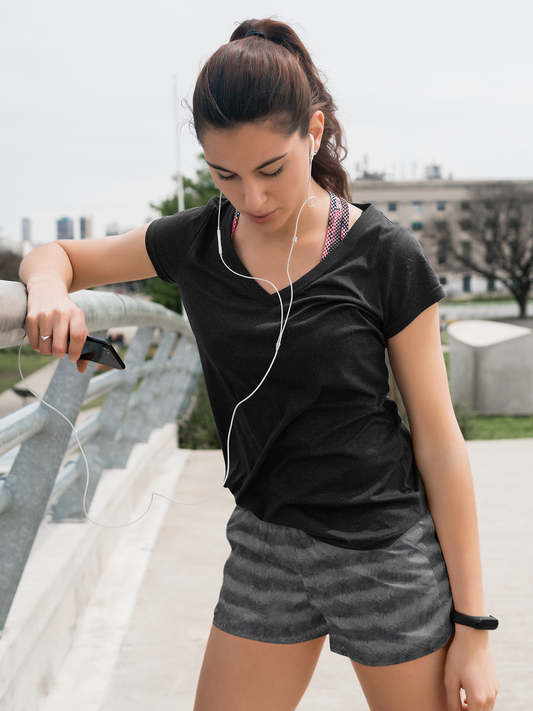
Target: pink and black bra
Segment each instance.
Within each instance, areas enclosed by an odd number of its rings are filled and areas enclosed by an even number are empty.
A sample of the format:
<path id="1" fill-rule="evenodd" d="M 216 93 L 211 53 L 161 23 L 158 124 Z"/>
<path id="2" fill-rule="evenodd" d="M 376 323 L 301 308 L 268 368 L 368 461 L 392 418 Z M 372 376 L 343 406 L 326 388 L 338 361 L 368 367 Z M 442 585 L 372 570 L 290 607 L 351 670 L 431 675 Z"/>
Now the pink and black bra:
<path id="1" fill-rule="evenodd" d="M 328 220 L 327 232 L 321 259 L 323 259 L 344 239 L 349 230 L 349 205 L 347 201 L 331 192 L 329 192 L 330 198 L 330 210 Z M 231 238 L 233 238 L 240 214 L 238 210 L 235 209 L 231 233 Z"/>

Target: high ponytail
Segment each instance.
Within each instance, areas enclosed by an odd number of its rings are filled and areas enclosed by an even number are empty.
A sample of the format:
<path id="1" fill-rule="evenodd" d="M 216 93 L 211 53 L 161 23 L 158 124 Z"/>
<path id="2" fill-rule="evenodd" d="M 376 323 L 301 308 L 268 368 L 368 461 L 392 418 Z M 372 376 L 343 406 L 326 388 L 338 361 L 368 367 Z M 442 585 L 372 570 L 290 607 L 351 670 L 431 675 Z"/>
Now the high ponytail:
<path id="1" fill-rule="evenodd" d="M 201 141 L 202 132 L 209 128 L 220 130 L 237 128 L 247 124 L 259 123 L 269 120 L 280 130 L 291 136 L 297 130 L 303 138 L 308 134 L 311 116 L 319 109 L 324 115 L 324 131 L 319 150 L 312 163 L 312 176 L 321 187 L 349 200 L 350 196 L 348 176 L 341 162 L 346 156 L 344 133 L 336 115 L 337 108 L 307 50 L 292 28 L 285 24 L 271 19 L 245 21 L 233 32 L 229 43 L 219 48 L 205 63 L 198 78 L 193 97 L 193 122 L 197 137 Z M 257 33 L 246 36 L 252 30 Z"/>

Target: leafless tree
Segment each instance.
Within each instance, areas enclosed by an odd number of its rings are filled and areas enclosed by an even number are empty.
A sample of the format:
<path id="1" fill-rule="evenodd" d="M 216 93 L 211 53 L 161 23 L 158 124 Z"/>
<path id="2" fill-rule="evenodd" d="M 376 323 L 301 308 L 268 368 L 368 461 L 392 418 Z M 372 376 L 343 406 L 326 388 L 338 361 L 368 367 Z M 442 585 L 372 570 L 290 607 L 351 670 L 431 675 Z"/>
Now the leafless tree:
<path id="1" fill-rule="evenodd" d="M 456 223 L 469 238 L 470 243 L 463 241 L 459 243 L 455 226 L 448 221 L 435 221 L 425 229 L 426 235 L 436 237 L 441 251 L 445 253 L 447 262 L 452 270 L 471 271 L 503 284 L 519 303 L 520 317 L 525 317 L 528 295 L 533 283 L 533 189 L 498 182 L 492 187 L 484 187 L 472 192 L 471 201 L 462 205 L 461 217 Z"/>

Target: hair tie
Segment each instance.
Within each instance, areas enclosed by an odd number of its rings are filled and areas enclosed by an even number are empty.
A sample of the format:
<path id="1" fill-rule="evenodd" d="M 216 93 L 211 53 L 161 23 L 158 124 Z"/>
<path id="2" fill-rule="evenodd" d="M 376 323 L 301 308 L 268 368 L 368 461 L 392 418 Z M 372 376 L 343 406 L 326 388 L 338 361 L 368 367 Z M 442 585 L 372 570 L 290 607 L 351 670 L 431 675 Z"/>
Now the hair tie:
<path id="1" fill-rule="evenodd" d="M 262 32 L 257 30 L 251 30 L 249 31 L 248 31 L 244 37 L 244 38 L 255 35 L 259 36 L 265 39 L 268 39 L 266 35 Z"/>

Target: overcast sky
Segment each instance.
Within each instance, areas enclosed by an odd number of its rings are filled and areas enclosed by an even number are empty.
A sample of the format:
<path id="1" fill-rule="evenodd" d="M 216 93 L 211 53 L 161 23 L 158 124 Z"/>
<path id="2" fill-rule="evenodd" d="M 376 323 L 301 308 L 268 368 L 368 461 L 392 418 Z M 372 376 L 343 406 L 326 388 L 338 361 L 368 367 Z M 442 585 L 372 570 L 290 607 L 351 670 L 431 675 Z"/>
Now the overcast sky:
<path id="1" fill-rule="evenodd" d="M 0 235 L 20 240 L 22 216 L 31 218 L 35 242 L 55 239 L 57 218 L 71 216 L 78 236 L 80 215 L 92 215 L 95 236 L 103 235 L 108 224 L 115 221 L 123 228 L 135 226 L 156 215 L 149 207 L 174 191 L 172 176 L 176 171 L 173 117 L 172 76 L 177 73 L 181 98 L 190 99 L 199 67 L 244 18 L 273 16 L 293 24 L 327 78 L 348 136 L 349 154 L 346 165 L 350 170 L 367 155 L 369 169 L 405 178 L 422 175 L 423 165 L 437 163 L 455 178 L 533 178 L 533 79 L 532 0 L 375 0 L 328 3 L 311 0 L 206 0 L 199 2 L 171 0 L 2 0 L 0 7 Z M 184 174 L 193 175 L 199 146 L 185 125 L 181 135 Z"/>

